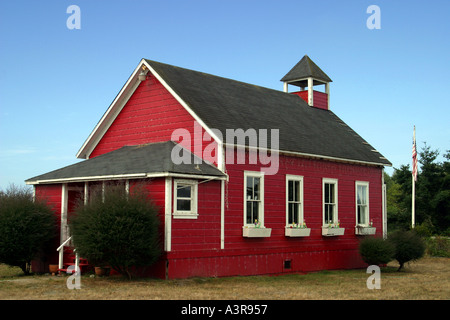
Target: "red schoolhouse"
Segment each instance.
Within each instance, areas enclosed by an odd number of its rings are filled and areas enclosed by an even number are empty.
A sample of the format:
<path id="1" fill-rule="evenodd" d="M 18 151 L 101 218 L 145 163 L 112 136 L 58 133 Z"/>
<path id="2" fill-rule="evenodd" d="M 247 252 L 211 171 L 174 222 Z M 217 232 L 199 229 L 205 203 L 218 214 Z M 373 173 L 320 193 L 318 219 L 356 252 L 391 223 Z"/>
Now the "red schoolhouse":
<path id="1" fill-rule="evenodd" d="M 391 166 L 390 162 L 332 112 L 329 97 L 331 80 L 308 56 L 304 56 L 282 79 L 284 90 L 279 91 L 153 61 L 142 59 L 76 155 L 84 161 L 29 179 L 25 182 L 34 186 L 36 197 L 44 197 L 53 207 L 60 223 L 60 239 L 53 256 L 45 264 L 36 264 L 34 268 L 46 271 L 49 263 L 58 263 L 61 270 L 67 266 L 66 247 L 70 247 L 70 231 L 67 226 L 68 217 L 73 212 L 76 198 L 88 201 L 90 190 L 107 182 L 122 182 L 127 191 L 137 183 L 145 183 L 149 195 L 160 208 L 164 249 L 161 258 L 151 270 L 150 275 L 167 279 L 200 276 L 258 275 L 361 267 L 365 266 L 357 251 L 360 238 L 369 235 L 383 236 L 386 231 L 385 191 L 383 177 L 384 166 Z M 298 92 L 288 92 L 292 86 L 298 88 Z M 318 86 L 324 86 L 324 91 L 317 90 Z"/>

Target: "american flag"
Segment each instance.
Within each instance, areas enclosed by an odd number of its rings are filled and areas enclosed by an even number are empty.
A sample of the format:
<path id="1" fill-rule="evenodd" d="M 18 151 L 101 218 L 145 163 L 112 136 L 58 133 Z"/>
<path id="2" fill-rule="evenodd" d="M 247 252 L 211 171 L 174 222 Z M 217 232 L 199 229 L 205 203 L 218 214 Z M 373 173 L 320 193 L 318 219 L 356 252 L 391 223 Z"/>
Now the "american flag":
<path id="1" fill-rule="evenodd" d="M 412 174 L 414 178 L 414 181 L 417 181 L 417 175 L 418 171 L 417 166 L 417 157 L 416 144 L 415 129 L 415 125 L 414 127 L 413 139 L 412 152 Z"/>

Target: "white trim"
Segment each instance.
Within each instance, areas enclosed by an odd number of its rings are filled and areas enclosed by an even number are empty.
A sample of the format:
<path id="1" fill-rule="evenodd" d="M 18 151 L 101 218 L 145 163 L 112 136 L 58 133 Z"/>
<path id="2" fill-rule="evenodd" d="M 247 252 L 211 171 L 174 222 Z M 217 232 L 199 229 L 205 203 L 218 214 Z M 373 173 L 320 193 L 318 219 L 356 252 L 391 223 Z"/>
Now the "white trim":
<path id="1" fill-rule="evenodd" d="M 176 219 L 197 219 L 198 215 L 198 181 L 196 180 L 178 179 L 174 179 L 173 186 L 174 184 L 173 191 L 173 217 Z M 186 185 L 191 187 L 191 195 L 189 199 L 190 201 L 190 211 L 178 210 L 177 205 L 178 196 L 177 191 L 179 183 L 181 185 Z M 181 198 L 185 200 L 185 198 Z"/>
<path id="2" fill-rule="evenodd" d="M 90 155 L 106 132 L 112 124 L 141 82 L 138 78 L 138 73 L 141 69 L 143 64 L 141 61 L 120 91 L 117 95 L 93 130 L 84 143 L 76 155 L 77 158 L 89 159 Z"/>
<path id="3" fill-rule="evenodd" d="M 61 244 L 66 241 L 68 237 L 67 232 L 67 222 L 68 200 L 68 191 L 67 184 L 65 183 L 61 185 L 61 208 L 60 235 L 60 244 Z M 63 266 L 63 250 L 59 250 L 59 259 L 58 264 L 60 270 Z"/>
<path id="4" fill-rule="evenodd" d="M 89 201 L 89 182 L 86 181 L 84 184 L 84 205 L 87 205 Z"/>
<path id="5" fill-rule="evenodd" d="M 355 225 L 358 226 L 365 226 L 365 227 L 369 226 L 370 218 L 370 208 L 369 193 L 370 195 L 369 188 L 369 182 L 365 181 L 355 181 L 355 221 L 356 221 Z M 359 224 L 358 221 L 358 203 L 357 198 L 358 200 L 358 186 L 364 186 L 367 188 L 366 191 L 366 195 L 367 199 L 366 208 L 367 212 L 366 213 L 366 218 L 367 220 L 365 224 Z"/>
<path id="6" fill-rule="evenodd" d="M 150 178 L 167 177 L 175 177 L 195 179 L 200 179 L 223 180 L 228 180 L 228 175 L 224 176 L 212 176 L 206 175 L 186 174 L 182 174 L 167 172 L 157 172 L 155 173 L 148 173 L 128 174 L 116 175 L 94 176 L 78 177 L 70 178 L 50 179 L 30 181 L 26 182 L 26 184 L 31 185 L 53 183 L 62 183 L 94 181 L 111 180 L 136 179 Z"/>
<path id="7" fill-rule="evenodd" d="M 172 96 L 177 100 L 194 119 L 214 140 L 218 144 L 217 148 L 218 152 L 217 157 L 217 163 L 218 167 L 221 171 L 225 171 L 224 153 L 223 146 L 223 142 L 220 137 L 217 136 L 212 129 L 208 127 L 203 121 L 190 107 L 166 82 L 153 68 L 147 61 L 143 59 L 142 61 L 144 64 L 157 79 Z"/>
<path id="8" fill-rule="evenodd" d="M 265 224 L 264 223 L 264 172 L 256 171 L 244 171 L 243 196 L 243 227 L 255 227 L 255 223 L 247 223 L 247 177 L 253 177 L 260 178 L 260 187 L 259 214 L 258 216 L 261 228 L 264 228 Z"/>
<path id="9" fill-rule="evenodd" d="M 285 202 L 286 224 L 286 228 L 288 228 L 294 224 L 289 224 L 289 181 L 297 181 L 299 182 L 300 190 L 300 199 L 299 210 L 300 208 L 299 217 L 299 223 L 303 223 L 304 219 L 303 202 L 304 189 L 303 186 L 303 176 L 296 175 L 286 174 L 285 189 L 286 195 Z"/>
<path id="10" fill-rule="evenodd" d="M 387 190 L 384 178 L 384 169 L 382 169 L 381 172 L 382 193 L 382 234 L 384 239 L 388 238 L 387 237 Z"/>
<path id="11" fill-rule="evenodd" d="M 147 67 L 150 71 L 166 89 L 185 109 L 218 144 L 218 153 L 217 158 L 218 164 L 218 168 L 223 171 L 225 167 L 224 158 L 223 142 L 203 121 L 189 106 L 165 81 L 153 68 L 145 59 L 142 59 L 116 97 L 91 133 L 86 140 L 76 155 L 77 158 L 83 158 L 88 159 L 90 155 L 106 132 L 112 124 L 141 82 L 138 78 L 138 75 L 143 66 Z"/>
<path id="12" fill-rule="evenodd" d="M 308 77 L 308 103 L 311 107 L 312 106 L 314 105 L 313 94 L 313 79 L 312 77 Z"/>
<path id="13" fill-rule="evenodd" d="M 171 243 L 172 223 L 171 225 L 172 219 L 172 178 L 170 177 L 166 177 L 165 180 L 165 224 L 164 245 L 165 251 L 170 252 L 171 250 Z"/>
<path id="14" fill-rule="evenodd" d="M 322 181 L 322 225 L 323 227 L 327 227 L 330 223 L 325 221 L 325 192 L 324 190 L 325 184 L 334 184 L 335 186 L 335 193 L 334 197 L 335 209 L 333 213 L 333 224 L 336 224 L 338 221 L 338 181 L 337 179 L 327 178 L 323 178 Z"/>
<path id="15" fill-rule="evenodd" d="M 223 179 L 221 182 L 221 226 L 220 241 L 220 245 L 221 249 L 224 249 L 224 245 L 225 229 L 225 182 Z"/>
<path id="16" fill-rule="evenodd" d="M 292 151 L 282 150 L 273 150 L 268 148 L 256 147 L 252 146 L 236 145 L 227 143 L 223 143 L 225 147 L 234 147 L 255 150 L 263 150 L 273 152 L 277 152 L 281 154 L 293 156 L 298 156 L 312 158 L 322 160 L 328 160 L 340 162 L 360 164 L 366 165 L 385 166 L 391 167 L 392 165 L 374 162 L 370 162 L 366 161 L 349 159 L 322 155 L 312 154 Z M 382 156 L 380 158 L 388 160 Z"/>

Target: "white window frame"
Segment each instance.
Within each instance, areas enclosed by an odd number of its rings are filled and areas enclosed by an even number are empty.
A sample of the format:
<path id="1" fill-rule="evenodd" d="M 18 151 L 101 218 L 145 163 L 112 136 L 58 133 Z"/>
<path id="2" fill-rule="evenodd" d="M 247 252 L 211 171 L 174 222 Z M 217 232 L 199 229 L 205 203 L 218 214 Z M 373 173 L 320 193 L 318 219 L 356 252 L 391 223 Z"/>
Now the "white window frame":
<path id="1" fill-rule="evenodd" d="M 325 220 L 325 210 L 326 206 L 325 199 L 325 185 L 327 184 L 331 184 L 335 185 L 334 190 L 335 188 L 334 197 L 334 207 L 335 209 L 333 213 L 333 219 L 332 224 L 337 224 L 339 219 L 338 218 L 338 179 L 324 178 L 322 180 L 322 205 L 323 209 L 322 212 L 323 222 L 323 226 L 326 227 L 328 226 L 330 222 Z"/>
<path id="2" fill-rule="evenodd" d="M 178 179 L 174 179 L 173 203 L 173 214 L 174 218 L 189 219 L 197 219 L 198 215 L 198 181 L 194 180 Z M 191 186 L 191 198 L 181 198 L 184 200 L 190 199 L 191 203 L 191 210 L 188 211 L 184 210 L 177 210 L 177 200 L 179 199 L 177 195 L 177 191 L 179 187 L 183 186 L 187 186 L 185 185 Z"/>
<path id="3" fill-rule="evenodd" d="M 293 224 L 289 222 L 289 205 L 292 201 L 290 203 L 289 198 L 289 181 L 292 181 L 299 182 L 300 193 L 299 196 L 299 200 L 298 202 L 294 202 L 292 203 L 297 203 L 298 207 L 299 207 L 298 218 L 298 224 L 302 224 L 304 220 L 303 203 L 303 195 L 304 191 L 303 186 L 303 176 L 293 175 L 286 175 L 286 227 L 294 226 L 293 225 Z"/>
<path id="4" fill-rule="evenodd" d="M 355 211 L 356 225 L 358 226 L 362 226 L 366 227 L 369 226 L 370 216 L 370 212 L 369 191 L 369 182 L 363 181 L 356 181 L 355 184 Z M 358 186 L 362 186 L 366 187 L 366 199 L 367 203 L 365 204 L 366 208 L 366 214 L 365 212 L 366 219 L 366 223 L 363 224 L 359 223 L 358 216 L 358 206 L 359 208 L 358 199 Z"/>
<path id="5" fill-rule="evenodd" d="M 244 207 L 243 222 L 244 226 L 251 227 L 256 227 L 256 223 L 247 223 L 247 177 L 260 178 L 260 196 L 258 212 L 259 213 L 258 220 L 260 227 L 264 227 L 264 173 L 255 171 L 244 171 L 243 206 Z"/>

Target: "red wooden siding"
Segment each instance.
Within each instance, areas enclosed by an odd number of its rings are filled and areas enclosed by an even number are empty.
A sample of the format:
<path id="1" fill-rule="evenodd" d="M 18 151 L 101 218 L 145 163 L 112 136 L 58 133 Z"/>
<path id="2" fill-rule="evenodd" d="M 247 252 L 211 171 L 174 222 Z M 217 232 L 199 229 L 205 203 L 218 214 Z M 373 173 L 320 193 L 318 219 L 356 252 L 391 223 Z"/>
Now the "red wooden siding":
<path id="1" fill-rule="evenodd" d="M 370 216 L 377 230 L 377 236 L 382 234 L 382 196 L 381 192 L 382 174 L 381 168 L 311 159 L 280 156 L 278 175 L 265 175 L 264 188 L 264 216 L 265 226 L 272 229 L 271 238 L 246 238 L 242 236 L 242 228 L 244 224 L 243 207 L 243 185 L 244 171 L 259 171 L 260 167 L 256 165 L 241 164 L 227 165 L 227 172 L 230 178 L 226 183 L 225 204 L 225 249 L 220 249 L 220 212 L 219 183 L 210 192 L 218 195 L 214 198 L 201 195 L 198 200 L 199 216 L 197 220 L 172 220 L 172 251 L 167 256 L 169 261 L 168 272 L 170 278 L 181 278 L 195 276 L 218 276 L 264 274 L 287 272 L 303 272 L 327 269 L 356 268 L 364 266 L 358 252 L 360 236 L 355 235 L 356 216 L 355 181 L 369 181 L 369 196 Z M 308 227 L 312 229 L 310 237 L 300 238 L 290 238 L 285 236 L 286 215 L 285 208 L 285 184 L 286 174 L 299 175 L 303 176 L 304 197 L 304 218 Z M 341 225 L 345 230 L 344 236 L 328 237 L 322 236 L 322 178 L 338 179 L 338 215 Z M 291 260 L 291 269 L 284 269 L 284 260 Z M 207 190 L 199 191 L 199 195 Z"/>
<path id="2" fill-rule="evenodd" d="M 191 142 L 185 141 L 181 139 L 177 140 L 182 146 L 189 149 L 194 153 L 201 157 L 197 149 L 203 151 L 205 147 L 211 143 L 210 141 L 201 142 L 205 130 L 201 129 L 200 139 L 194 139 L 194 119 L 186 110 L 164 87 L 154 76 L 150 76 L 148 79 L 142 82 L 128 101 L 113 123 L 90 155 L 90 158 L 115 150 L 126 145 L 136 145 L 157 142 L 167 141 L 171 140 L 172 133 L 177 129 L 185 129 L 189 131 L 191 136 Z M 211 137 L 206 133 L 207 137 Z"/>
<path id="3" fill-rule="evenodd" d="M 327 94 L 323 92 L 313 90 L 313 106 L 322 109 L 328 110 L 328 94 Z M 292 94 L 296 94 L 308 103 L 308 90 L 304 91 L 292 92 Z"/>
<path id="4" fill-rule="evenodd" d="M 202 183 L 200 179 L 198 186 L 198 215 L 197 219 L 172 219 L 172 252 L 208 250 L 215 250 L 220 249 L 220 230 L 221 226 L 220 221 L 220 200 L 221 183 L 218 181 L 213 181 Z M 172 196 L 172 209 L 174 205 Z M 171 192 L 173 196 L 175 191 Z"/>

